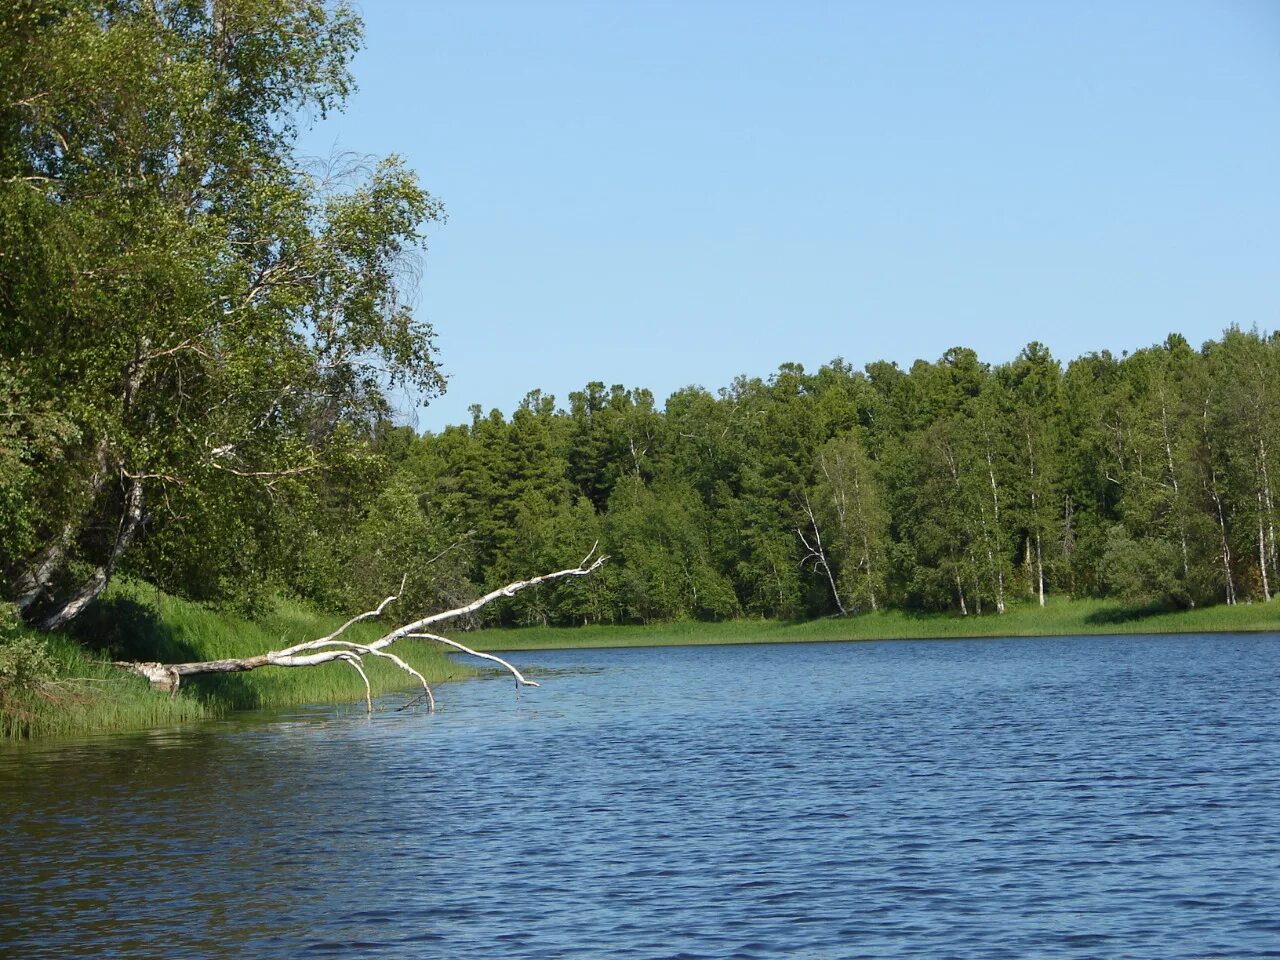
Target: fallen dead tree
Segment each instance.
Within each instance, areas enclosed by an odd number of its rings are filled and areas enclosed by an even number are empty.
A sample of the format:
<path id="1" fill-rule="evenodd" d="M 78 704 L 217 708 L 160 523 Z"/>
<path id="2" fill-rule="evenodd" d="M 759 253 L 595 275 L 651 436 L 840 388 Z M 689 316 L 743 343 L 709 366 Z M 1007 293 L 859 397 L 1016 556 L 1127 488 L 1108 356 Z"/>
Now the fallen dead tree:
<path id="1" fill-rule="evenodd" d="M 468 615 L 496 600 L 513 596 L 524 589 L 564 578 L 586 576 L 598 569 L 608 559 L 604 555 L 593 559 L 595 547 L 576 567 L 511 583 L 488 593 L 465 605 L 429 615 L 398 627 L 368 644 L 341 639 L 342 635 L 355 624 L 379 617 L 398 599 L 404 588 L 385 598 L 377 607 L 354 616 L 332 633 L 323 637 L 251 657 L 183 663 L 116 661 L 114 665 L 148 679 L 154 688 L 176 694 L 183 677 L 222 673 L 245 672 L 269 666 L 288 668 L 310 667 L 336 661 L 347 663 L 360 675 L 365 687 L 367 709 L 372 713 L 372 690 L 364 665 L 365 657 L 387 659 L 421 684 L 429 709 L 434 709 L 434 697 L 424 676 L 387 648 L 400 640 L 408 638 L 430 640 L 475 657 L 495 662 L 510 672 L 519 686 L 538 686 L 537 682 L 528 679 L 513 665 L 499 657 L 479 651 L 428 630 L 435 625 Z"/>

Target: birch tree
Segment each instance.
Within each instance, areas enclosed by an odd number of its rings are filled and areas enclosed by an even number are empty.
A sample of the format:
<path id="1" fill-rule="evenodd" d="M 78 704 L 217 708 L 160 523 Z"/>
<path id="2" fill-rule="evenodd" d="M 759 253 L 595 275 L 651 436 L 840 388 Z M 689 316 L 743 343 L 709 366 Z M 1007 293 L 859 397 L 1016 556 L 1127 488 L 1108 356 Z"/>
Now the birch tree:
<path id="1" fill-rule="evenodd" d="M 1023 549 L 1030 589 L 1041 607 L 1045 606 L 1046 592 L 1047 543 L 1055 524 L 1061 488 L 1058 478 L 1058 440 L 1060 433 L 1059 397 L 1061 370 L 1043 344 L 1033 343 L 1025 348 L 1015 362 L 998 372 L 1008 399 L 1007 423 L 1015 470 L 1022 482 L 1018 485 L 1021 496 L 1016 511 L 1023 530 Z"/>
<path id="2" fill-rule="evenodd" d="M 838 566 L 835 574 L 828 570 L 838 602 L 843 609 L 843 596 L 852 609 L 878 611 L 886 602 L 886 576 L 885 551 L 888 521 L 879 482 L 856 429 L 839 435 L 822 447 L 817 456 L 812 500 L 817 506 L 817 514 L 811 509 L 808 515 L 817 539 L 820 514 L 823 524 L 830 531 L 829 548 Z"/>
<path id="3" fill-rule="evenodd" d="M 1246 518 L 1247 535 L 1237 535 L 1238 554 L 1247 558 L 1255 593 L 1268 602 L 1277 588 L 1277 563 L 1275 485 L 1277 448 L 1280 437 L 1280 395 L 1276 386 L 1280 371 L 1276 339 L 1265 340 L 1255 332 L 1228 329 L 1220 343 L 1210 345 L 1207 356 L 1208 378 L 1214 387 L 1208 412 L 1208 433 L 1217 436 L 1226 459 L 1229 496 L 1242 520 Z"/>
<path id="4" fill-rule="evenodd" d="M 66 425 L 67 442 L 54 457 L 32 444 L 21 454 L 28 477 L 37 475 L 40 520 L 30 548 L 0 559 L 9 594 L 29 620 L 51 630 L 69 622 L 106 587 L 153 513 L 214 496 L 230 478 L 270 493 L 321 469 L 387 409 L 384 389 L 408 386 L 428 397 L 441 388 L 430 329 L 413 311 L 406 295 L 426 225 L 444 213 L 396 158 L 343 170 L 309 171 L 294 153 L 299 117 L 339 108 L 350 88 L 349 61 L 360 42 L 359 22 L 348 6 L 309 0 L 221 0 L 217 3 L 19 0 L 0 11 L 0 379 L 26 385 L 26 418 L 48 408 Z"/>

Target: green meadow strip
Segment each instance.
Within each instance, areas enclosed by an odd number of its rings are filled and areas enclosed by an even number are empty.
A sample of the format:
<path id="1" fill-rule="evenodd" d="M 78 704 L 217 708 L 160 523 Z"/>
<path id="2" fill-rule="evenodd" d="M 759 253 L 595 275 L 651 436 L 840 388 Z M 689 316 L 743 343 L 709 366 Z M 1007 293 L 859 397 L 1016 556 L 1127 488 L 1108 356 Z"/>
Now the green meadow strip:
<path id="1" fill-rule="evenodd" d="M 1043 609 L 1035 604 L 1013 605 L 1006 614 L 963 617 L 949 614 L 914 614 L 892 611 L 802 622 L 767 620 L 740 620 L 721 622 L 685 622 L 645 625 L 488 629 L 467 634 L 468 645 L 489 651 L 608 647 L 850 641 L 1037 636 L 1280 631 L 1280 601 L 1170 612 L 1137 610 L 1107 601 L 1051 599 Z"/>

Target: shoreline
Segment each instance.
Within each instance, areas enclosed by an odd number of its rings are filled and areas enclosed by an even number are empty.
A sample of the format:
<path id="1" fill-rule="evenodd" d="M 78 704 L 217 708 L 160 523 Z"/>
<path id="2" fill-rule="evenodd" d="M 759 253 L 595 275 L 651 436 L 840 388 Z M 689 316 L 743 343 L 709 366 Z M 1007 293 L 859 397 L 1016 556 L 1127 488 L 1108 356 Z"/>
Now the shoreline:
<path id="1" fill-rule="evenodd" d="M 608 626 L 488 628 L 464 633 L 468 645 L 485 652 L 731 645 L 1098 636 L 1280 633 L 1280 600 L 1170 612 L 1141 612 L 1105 601 L 1053 598 L 1044 608 L 1024 602 L 999 615 L 912 614 L 893 611 L 798 622 L 747 620 Z M 190 683 L 175 697 L 148 690 L 146 681 L 123 674 L 64 636 L 44 638 L 58 663 L 57 676 L 42 694 L 0 701 L 0 744 L 133 731 L 204 719 L 215 719 L 254 709 L 285 707 L 302 703 L 337 704 L 362 699 L 363 689 L 355 675 L 336 664 L 302 670 L 265 670 Z M 139 654 L 195 653 L 203 657 L 245 655 L 283 642 L 318 636 L 337 625 L 337 619 L 285 601 L 269 616 L 253 622 L 163 595 L 135 583 L 114 587 L 112 596 L 126 603 L 115 611 L 141 613 L 133 622 L 114 622 L 121 643 L 140 644 Z M 402 652 L 434 685 L 475 675 L 477 671 L 424 641 L 404 641 Z M 405 688 L 402 674 L 377 661 L 369 674 L 376 695 Z M 373 638 L 382 627 L 373 623 L 356 625 L 351 636 Z"/>
<path id="2" fill-rule="evenodd" d="M 993 639 L 1021 637 L 1163 635 L 1210 633 L 1280 633 L 1280 602 L 1219 606 L 1182 611 L 1140 613 L 1106 601 L 1056 599 L 1041 608 L 1035 605 L 1014 606 L 1007 613 L 963 616 L 948 614 L 910 614 L 894 611 L 799 622 L 761 620 L 566 627 L 528 626 L 484 629 L 467 633 L 468 643 L 477 649 L 491 652 L 536 650 L 819 642 L 824 643 L 899 640 Z"/>

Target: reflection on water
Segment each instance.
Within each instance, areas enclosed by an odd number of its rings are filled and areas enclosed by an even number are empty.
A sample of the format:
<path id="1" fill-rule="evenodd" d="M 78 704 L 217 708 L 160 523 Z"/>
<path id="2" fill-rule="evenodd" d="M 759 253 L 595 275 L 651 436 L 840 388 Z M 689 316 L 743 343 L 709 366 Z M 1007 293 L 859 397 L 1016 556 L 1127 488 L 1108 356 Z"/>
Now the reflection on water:
<path id="1" fill-rule="evenodd" d="M 59 745 L 25 745 L 0 751 L 0 955 L 19 957 L 521 957 L 1280 957 L 1280 754 L 1276 733 L 1280 646 L 1274 636 L 1099 638 L 533 652 L 510 656 L 522 668 L 540 666 L 544 687 L 516 694 L 505 679 L 451 686 L 437 715 L 320 708 Z"/>

